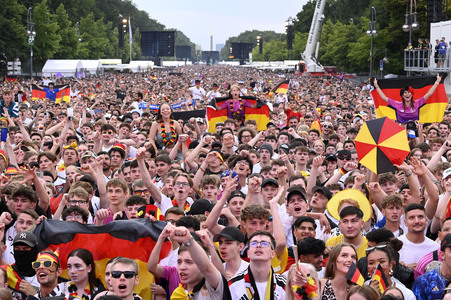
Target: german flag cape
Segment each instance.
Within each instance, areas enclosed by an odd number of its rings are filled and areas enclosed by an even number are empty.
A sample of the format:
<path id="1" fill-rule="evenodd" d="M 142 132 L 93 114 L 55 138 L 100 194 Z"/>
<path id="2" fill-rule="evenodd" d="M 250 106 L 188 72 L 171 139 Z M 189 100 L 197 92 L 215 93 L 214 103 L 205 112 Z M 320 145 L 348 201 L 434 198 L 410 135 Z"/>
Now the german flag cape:
<path id="1" fill-rule="evenodd" d="M 378 80 L 378 83 L 381 89 L 387 97 L 401 102 L 400 91 L 405 87 L 412 87 L 413 99 L 415 100 L 423 97 L 432 86 L 436 80 L 436 76 L 423 76 L 421 77 L 397 78 L 396 79 Z M 419 110 L 419 122 L 422 123 L 442 122 L 444 114 L 447 104 L 447 98 L 445 88 L 443 83 L 447 74 L 445 73 L 442 77 L 441 82 L 432 96 L 426 101 L 426 105 L 422 106 Z M 391 119 L 397 120 L 396 111 L 392 108 L 384 101 L 380 97 L 374 86 L 373 81 L 371 81 L 371 85 L 372 85 L 370 94 L 374 102 L 376 110 L 377 118 L 380 118 L 386 116 Z"/>
<path id="2" fill-rule="evenodd" d="M 269 114 L 269 107 L 261 100 L 257 98 L 250 96 L 242 96 L 241 99 L 247 100 L 253 104 L 257 102 L 257 108 L 245 107 L 245 121 L 252 119 L 257 122 L 257 131 L 266 130 L 266 124 L 270 121 Z M 231 99 L 230 95 L 229 97 L 219 97 L 212 100 L 211 100 L 206 109 L 206 118 L 209 132 L 215 133 L 216 123 L 223 122 L 228 119 L 227 113 L 228 109 L 224 109 L 216 110 L 215 105 L 215 99 L 217 104 L 218 103 Z"/>
<path id="3" fill-rule="evenodd" d="M 379 287 L 382 295 L 384 293 L 389 284 L 385 275 L 379 262 L 378 265 L 373 275 L 372 280 L 372 281 L 375 280 L 379 282 Z"/>
<path id="4" fill-rule="evenodd" d="M 153 223 L 147 219 L 125 220 L 114 221 L 102 226 L 87 225 L 76 222 L 70 222 L 55 220 L 44 220 L 41 224 L 37 226 L 34 233 L 38 240 L 39 250 L 50 249 L 53 251 L 59 248 L 61 264 L 63 271 L 62 277 L 68 278 L 67 267 L 67 257 L 70 252 L 75 249 L 82 248 L 89 250 L 93 255 L 96 265 L 97 277 L 103 281 L 105 268 L 107 261 L 117 256 L 122 256 L 134 259 L 139 264 L 139 283 L 134 290 L 144 299 L 151 299 L 150 283 L 155 281 L 154 276 L 147 271 L 147 262 L 159 236 L 166 223 L 159 221 Z M 164 244 L 160 253 L 160 259 L 167 256 L 171 248 L 171 243 L 167 240 Z"/>
<path id="5" fill-rule="evenodd" d="M 68 86 L 64 89 L 62 89 L 57 92 L 55 100 L 55 103 L 59 103 L 62 101 L 70 103 L 70 86 Z M 32 87 L 32 100 L 45 99 L 47 98 L 45 90 L 39 88 L 37 85 L 33 84 Z M 64 86 L 60 85 L 57 85 L 59 86 L 54 86 L 54 89 L 58 89 Z"/>
<path id="6" fill-rule="evenodd" d="M 276 93 L 287 94 L 288 88 L 289 90 L 290 80 L 286 80 L 280 83 L 272 89 L 268 96 L 271 97 Z"/>
<path id="7" fill-rule="evenodd" d="M 346 278 L 350 281 L 361 286 L 364 284 L 364 279 L 362 275 L 358 269 L 354 262 L 353 261 L 346 275 Z"/>

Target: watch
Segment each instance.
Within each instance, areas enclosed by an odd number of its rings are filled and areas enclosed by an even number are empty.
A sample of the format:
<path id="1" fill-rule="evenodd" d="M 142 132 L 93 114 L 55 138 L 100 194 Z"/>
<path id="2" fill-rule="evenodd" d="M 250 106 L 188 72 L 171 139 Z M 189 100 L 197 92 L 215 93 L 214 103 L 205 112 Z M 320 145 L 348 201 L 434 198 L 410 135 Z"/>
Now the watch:
<path id="1" fill-rule="evenodd" d="M 194 239 L 192 236 L 191 238 L 188 242 L 184 244 L 186 247 L 189 247 L 192 243 Z"/>

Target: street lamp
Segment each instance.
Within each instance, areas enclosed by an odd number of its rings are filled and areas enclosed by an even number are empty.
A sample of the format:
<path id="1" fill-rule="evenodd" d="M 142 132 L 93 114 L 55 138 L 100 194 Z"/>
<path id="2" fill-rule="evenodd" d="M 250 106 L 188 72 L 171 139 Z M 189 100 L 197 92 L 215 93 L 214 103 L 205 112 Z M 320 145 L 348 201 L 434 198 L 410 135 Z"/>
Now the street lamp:
<path id="1" fill-rule="evenodd" d="M 371 37 L 370 57 L 370 73 L 369 75 L 371 79 L 373 72 L 373 37 L 377 35 L 378 34 L 377 27 L 376 14 L 376 10 L 374 6 L 372 6 L 371 9 L 371 20 L 369 23 L 369 27 L 366 33 L 367 33 L 367 35 Z"/>
<path id="2" fill-rule="evenodd" d="M 412 30 L 417 30 L 419 29 L 419 25 L 417 21 L 416 0 L 410 0 L 410 11 L 409 8 L 409 2 L 407 3 L 405 19 L 405 23 L 402 28 L 405 32 L 409 31 L 409 46 L 411 46 L 412 40 Z M 413 7 L 415 7 L 414 11 L 413 12 Z"/>
<path id="3" fill-rule="evenodd" d="M 79 23 L 78 21 L 76 24 L 76 33 L 78 37 L 79 42 L 83 41 L 82 40 L 80 36 Z"/>
<path id="4" fill-rule="evenodd" d="M 389 60 L 388 55 L 388 49 L 386 48 L 384 49 L 375 49 L 375 52 L 373 58 L 371 62 L 371 65 L 374 66 L 374 61 L 377 56 L 381 53 L 384 53 L 384 59 L 383 57 L 381 64 L 380 62 L 381 79 L 383 78 L 383 63 L 388 63 Z"/>
<path id="5" fill-rule="evenodd" d="M 30 7 L 28 8 L 27 19 L 27 30 L 26 34 L 28 38 L 28 43 L 30 46 L 30 79 L 32 76 L 33 72 L 32 68 L 33 60 L 33 46 L 36 33 L 34 29 L 34 24 L 32 19 L 33 17 L 32 8 Z"/>
<path id="6" fill-rule="evenodd" d="M 290 52 L 291 49 L 291 53 L 292 55 L 293 33 L 293 19 L 292 17 L 288 17 L 288 18 L 285 22 L 286 31 L 287 37 L 287 47 L 289 59 L 291 59 Z"/>
<path id="7" fill-rule="evenodd" d="M 259 54 L 262 54 L 262 50 L 263 44 L 262 36 L 260 33 L 257 37 L 257 46 L 259 46 Z"/>

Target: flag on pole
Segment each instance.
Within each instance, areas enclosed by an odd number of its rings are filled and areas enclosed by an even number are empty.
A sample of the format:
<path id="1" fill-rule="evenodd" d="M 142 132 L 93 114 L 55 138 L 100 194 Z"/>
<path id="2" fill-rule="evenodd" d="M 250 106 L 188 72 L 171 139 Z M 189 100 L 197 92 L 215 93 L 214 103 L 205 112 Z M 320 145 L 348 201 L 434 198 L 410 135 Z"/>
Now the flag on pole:
<path id="1" fill-rule="evenodd" d="M 272 89 L 268 96 L 272 97 L 275 93 L 287 94 L 288 88 L 289 90 L 290 80 L 286 80 L 280 83 Z"/>
<path id="2" fill-rule="evenodd" d="M 378 265 L 373 275 L 372 280 L 375 280 L 379 282 L 379 287 L 382 295 L 384 293 L 389 284 L 380 264 L 379 262 Z"/>
<path id="3" fill-rule="evenodd" d="M 129 28 L 130 40 L 130 44 L 134 43 L 133 42 L 132 37 L 132 33 L 131 20 L 129 16 Z"/>
<path id="4" fill-rule="evenodd" d="M 362 275 L 358 269 L 354 262 L 353 261 L 346 275 L 346 278 L 350 281 L 361 286 L 364 284 L 364 279 Z"/>
<path id="5" fill-rule="evenodd" d="M 401 101 L 400 92 L 404 87 L 410 87 L 415 100 L 424 96 L 436 81 L 436 76 L 420 76 L 422 77 L 402 78 L 390 79 L 382 80 L 378 80 L 378 84 L 381 89 L 388 98 L 393 99 L 397 101 Z M 439 85 L 431 97 L 426 102 L 426 104 L 419 108 L 419 122 L 422 123 L 442 122 L 448 101 L 444 85 L 445 73 Z M 385 116 L 393 120 L 397 120 L 396 110 L 388 105 L 379 95 L 372 82 L 371 83 L 371 90 L 370 94 L 374 102 L 376 110 L 377 118 L 381 118 Z"/>

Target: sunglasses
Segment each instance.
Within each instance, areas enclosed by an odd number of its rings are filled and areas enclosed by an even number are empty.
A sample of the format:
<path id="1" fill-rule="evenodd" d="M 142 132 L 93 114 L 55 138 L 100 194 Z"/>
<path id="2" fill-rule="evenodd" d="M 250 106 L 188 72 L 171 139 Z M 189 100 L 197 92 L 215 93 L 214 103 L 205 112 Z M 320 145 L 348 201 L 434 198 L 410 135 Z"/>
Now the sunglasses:
<path id="1" fill-rule="evenodd" d="M 106 134 L 111 135 L 115 133 L 111 130 L 107 130 L 109 131 L 102 131 L 102 134 Z"/>
<path id="2" fill-rule="evenodd" d="M 119 279 L 122 275 L 123 274 L 126 279 L 130 279 L 134 277 L 137 274 L 133 271 L 112 271 L 111 273 L 111 277 L 117 279 Z"/>
<path id="3" fill-rule="evenodd" d="M 147 190 L 137 190 L 136 189 L 135 194 L 139 196 L 144 195 L 148 195 L 151 193 Z"/>
<path id="4" fill-rule="evenodd" d="M 385 245 L 379 245 L 372 247 L 368 248 L 365 250 L 367 254 L 372 251 L 374 250 L 386 248 L 387 247 L 386 243 Z"/>
<path id="5" fill-rule="evenodd" d="M 337 157 L 338 159 L 343 160 L 350 161 L 351 159 L 351 158 L 346 156 L 344 157 Z"/>
<path id="6" fill-rule="evenodd" d="M 32 268 L 35 269 L 35 270 L 40 268 L 41 266 L 45 268 L 50 268 L 54 262 L 49 260 L 45 260 L 47 261 L 36 261 L 32 262 Z"/>

